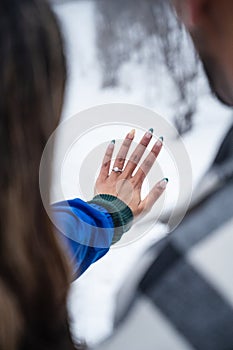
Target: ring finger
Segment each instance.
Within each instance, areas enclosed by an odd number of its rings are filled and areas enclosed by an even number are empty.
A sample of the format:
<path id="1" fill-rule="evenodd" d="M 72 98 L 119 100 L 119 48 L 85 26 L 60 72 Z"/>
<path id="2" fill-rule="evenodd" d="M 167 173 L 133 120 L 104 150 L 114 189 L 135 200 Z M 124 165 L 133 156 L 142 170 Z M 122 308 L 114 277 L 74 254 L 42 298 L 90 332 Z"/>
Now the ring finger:
<path id="1" fill-rule="evenodd" d="M 135 135 L 135 131 L 134 129 L 129 133 L 128 133 L 118 153 L 115 161 L 113 166 L 113 170 L 115 168 L 120 170 L 124 170 L 123 169 L 129 149 L 131 145 Z M 115 176 L 118 174 L 121 174 L 121 171 L 117 172 L 118 171 L 114 171 L 111 173 L 116 175 Z"/>

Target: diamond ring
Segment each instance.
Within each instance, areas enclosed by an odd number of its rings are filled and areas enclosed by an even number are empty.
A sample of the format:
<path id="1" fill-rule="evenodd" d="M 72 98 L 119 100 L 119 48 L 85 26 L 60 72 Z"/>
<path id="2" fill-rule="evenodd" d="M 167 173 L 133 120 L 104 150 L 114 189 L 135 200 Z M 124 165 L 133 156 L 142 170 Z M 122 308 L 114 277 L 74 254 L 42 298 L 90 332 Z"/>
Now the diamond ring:
<path id="1" fill-rule="evenodd" d="M 119 172 L 122 173 L 123 171 L 123 170 L 117 167 L 115 167 L 111 170 L 117 173 Z"/>

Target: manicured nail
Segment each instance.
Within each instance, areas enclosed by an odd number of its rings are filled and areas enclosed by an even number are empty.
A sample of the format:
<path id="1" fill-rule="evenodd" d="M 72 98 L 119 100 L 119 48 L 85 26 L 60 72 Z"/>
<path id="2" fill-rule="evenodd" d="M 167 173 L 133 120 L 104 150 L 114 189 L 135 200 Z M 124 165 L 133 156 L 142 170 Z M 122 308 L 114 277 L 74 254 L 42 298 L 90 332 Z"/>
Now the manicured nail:
<path id="1" fill-rule="evenodd" d="M 163 142 L 163 137 L 162 136 L 160 137 L 159 138 L 156 143 L 157 146 L 160 147 L 162 146 Z"/>
<path id="2" fill-rule="evenodd" d="M 150 128 L 146 133 L 145 135 L 148 139 L 152 137 L 154 130 L 153 128 Z"/>
<path id="3" fill-rule="evenodd" d="M 132 129 L 128 135 L 128 138 L 131 140 L 133 140 L 135 136 L 135 132 L 136 132 L 134 128 L 133 131 Z"/>
<path id="4" fill-rule="evenodd" d="M 109 145 L 110 150 L 111 149 L 114 149 L 115 144 L 115 140 L 112 140 Z"/>
<path id="5" fill-rule="evenodd" d="M 162 179 L 159 185 L 162 189 L 165 189 L 166 188 L 169 181 L 168 178 L 164 178 L 163 181 Z"/>

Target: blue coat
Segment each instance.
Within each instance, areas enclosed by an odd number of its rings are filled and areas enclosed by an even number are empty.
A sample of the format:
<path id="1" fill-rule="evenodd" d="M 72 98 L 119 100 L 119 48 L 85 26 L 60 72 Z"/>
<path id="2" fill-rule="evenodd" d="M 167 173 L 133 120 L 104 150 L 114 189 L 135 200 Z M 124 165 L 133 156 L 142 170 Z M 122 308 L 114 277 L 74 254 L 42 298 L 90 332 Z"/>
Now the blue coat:
<path id="1" fill-rule="evenodd" d="M 106 209 L 96 204 L 83 202 L 80 198 L 57 203 L 52 205 L 52 212 L 57 231 L 62 240 L 62 242 L 70 257 L 74 268 L 74 278 L 76 278 L 86 271 L 89 266 L 101 258 L 108 252 L 112 242 L 114 234 L 114 226 L 112 218 Z"/>

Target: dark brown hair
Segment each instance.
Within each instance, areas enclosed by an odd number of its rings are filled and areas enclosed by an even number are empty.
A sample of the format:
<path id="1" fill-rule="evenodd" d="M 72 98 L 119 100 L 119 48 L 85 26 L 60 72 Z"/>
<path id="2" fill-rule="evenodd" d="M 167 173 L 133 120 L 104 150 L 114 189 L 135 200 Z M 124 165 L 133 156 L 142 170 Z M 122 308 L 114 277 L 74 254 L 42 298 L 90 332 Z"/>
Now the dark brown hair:
<path id="1" fill-rule="evenodd" d="M 66 77 L 66 69 L 61 37 L 55 17 L 45 0 L 1 0 L 0 5 L 0 150 L 1 154 L 0 169 L 0 308 L 0 350 L 74 349 L 69 332 L 66 301 L 70 280 L 69 268 L 53 230 L 52 225 L 43 207 L 39 190 L 39 165 L 43 149 L 50 135 L 58 123 L 61 111 Z M 48 165 L 48 180 L 50 177 L 50 163 Z M 49 192 L 49 182 L 47 186 Z"/>

